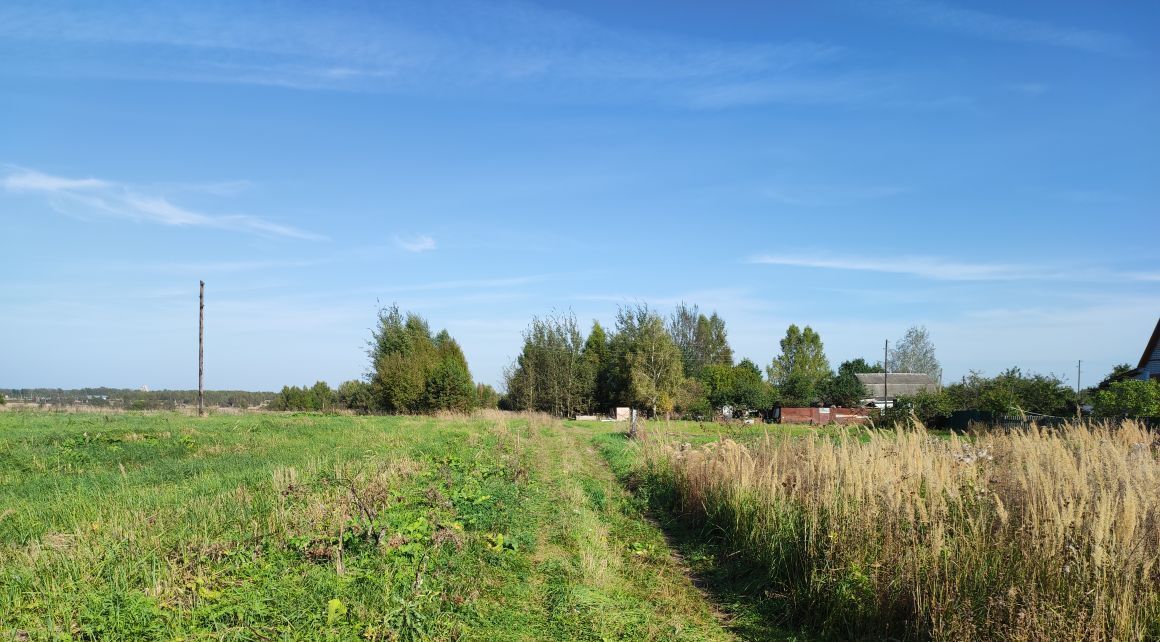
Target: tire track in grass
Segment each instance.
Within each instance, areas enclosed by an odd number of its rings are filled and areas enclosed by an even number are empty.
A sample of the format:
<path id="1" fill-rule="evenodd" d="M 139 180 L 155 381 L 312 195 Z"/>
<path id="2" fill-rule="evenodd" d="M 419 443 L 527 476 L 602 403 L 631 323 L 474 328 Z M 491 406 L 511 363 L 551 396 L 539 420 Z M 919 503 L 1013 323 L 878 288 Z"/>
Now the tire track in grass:
<path id="1" fill-rule="evenodd" d="M 653 515 L 648 504 L 647 489 L 640 495 L 636 494 L 635 481 L 641 455 L 637 444 L 629 440 L 623 432 L 602 426 L 596 429 L 589 425 L 586 439 L 589 447 L 599 451 L 598 457 L 607 475 L 627 497 L 632 511 L 637 519 L 649 525 L 662 539 L 673 565 L 716 618 L 718 623 L 736 639 L 759 641 L 804 642 L 820 639 L 807 632 L 784 629 L 771 623 L 766 611 L 767 599 L 759 581 L 752 578 L 751 569 L 740 567 L 726 559 L 729 555 L 700 533 Z"/>
<path id="2" fill-rule="evenodd" d="M 622 640 L 736 640 L 716 619 L 712 606 L 692 584 L 671 552 L 660 529 L 635 509 L 631 495 L 620 486 L 605 461 L 590 443 L 590 434 L 553 421 L 538 464 L 544 479 L 552 479 L 550 514 L 545 516 L 537 569 L 541 575 L 541 599 L 545 609 L 552 613 L 559 627 L 549 632 L 559 635 L 588 631 L 591 636 L 567 639 Z"/>

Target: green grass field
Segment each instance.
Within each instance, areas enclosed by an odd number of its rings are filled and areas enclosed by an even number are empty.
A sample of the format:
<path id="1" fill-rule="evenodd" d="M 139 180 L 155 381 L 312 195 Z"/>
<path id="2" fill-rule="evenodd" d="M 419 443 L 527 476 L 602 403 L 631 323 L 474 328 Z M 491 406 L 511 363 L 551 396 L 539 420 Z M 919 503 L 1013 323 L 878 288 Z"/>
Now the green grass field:
<path id="1" fill-rule="evenodd" d="M 200 418 L 173 415 L 15 413 L 0 413 L 0 639 L 177 640 L 668 640 L 791 639 L 790 635 L 717 610 L 713 594 L 695 587 L 678 541 L 671 545 L 620 481 L 634 464 L 637 448 L 622 436 L 624 425 L 588 424 L 499 415 L 469 419 L 254 414 Z M 715 438 L 719 427 L 675 424 L 666 428 L 698 441 Z"/>

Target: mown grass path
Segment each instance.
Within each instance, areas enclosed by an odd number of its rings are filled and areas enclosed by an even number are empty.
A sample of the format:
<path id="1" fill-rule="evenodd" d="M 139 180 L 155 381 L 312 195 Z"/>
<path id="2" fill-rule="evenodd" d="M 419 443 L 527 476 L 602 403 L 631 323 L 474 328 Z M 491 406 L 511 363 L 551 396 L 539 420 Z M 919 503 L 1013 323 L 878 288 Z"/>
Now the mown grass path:
<path id="1" fill-rule="evenodd" d="M 260 414 L 199 419 L 175 415 L 75 415 L 0 412 L 0 639 L 41 640 L 735 640 L 671 553 L 660 530 L 643 517 L 639 502 L 619 483 L 598 448 L 616 427 L 564 424 L 534 417 L 451 419 Z"/>

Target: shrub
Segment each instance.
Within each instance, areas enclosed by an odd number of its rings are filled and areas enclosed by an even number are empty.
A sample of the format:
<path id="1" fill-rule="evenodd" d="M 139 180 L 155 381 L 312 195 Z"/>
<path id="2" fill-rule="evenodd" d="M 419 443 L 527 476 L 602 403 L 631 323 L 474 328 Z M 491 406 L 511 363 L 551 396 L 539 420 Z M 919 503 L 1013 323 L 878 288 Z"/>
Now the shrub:
<path id="1" fill-rule="evenodd" d="M 1127 379 L 1110 383 L 1105 390 L 1097 391 L 1093 402 L 1093 412 L 1099 417 L 1143 417 L 1160 416 L 1160 380 Z"/>

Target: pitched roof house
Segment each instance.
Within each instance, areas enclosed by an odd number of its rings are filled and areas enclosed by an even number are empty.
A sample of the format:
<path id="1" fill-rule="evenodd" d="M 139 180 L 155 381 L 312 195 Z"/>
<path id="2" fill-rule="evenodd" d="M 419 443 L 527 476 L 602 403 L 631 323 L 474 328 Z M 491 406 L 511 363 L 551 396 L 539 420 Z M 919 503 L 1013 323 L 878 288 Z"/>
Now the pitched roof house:
<path id="1" fill-rule="evenodd" d="M 1145 380 L 1152 379 L 1160 379 L 1160 320 L 1158 320 L 1155 328 L 1147 344 L 1136 368 L 1126 373 L 1126 378 L 1136 378 Z"/>
<path id="2" fill-rule="evenodd" d="M 921 391 L 936 392 L 939 387 L 939 382 L 929 375 L 922 373 L 892 373 L 863 373 L 855 375 L 865 389 L 865 397 L 862 401 L 863 406 L 873 402 L 876 406 L 885 407 L 890 405 L 893 400 L 900 396 L 911 396 Z"/>

